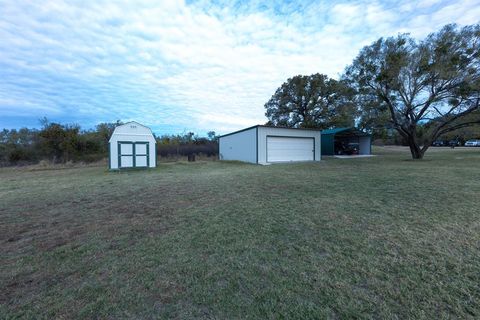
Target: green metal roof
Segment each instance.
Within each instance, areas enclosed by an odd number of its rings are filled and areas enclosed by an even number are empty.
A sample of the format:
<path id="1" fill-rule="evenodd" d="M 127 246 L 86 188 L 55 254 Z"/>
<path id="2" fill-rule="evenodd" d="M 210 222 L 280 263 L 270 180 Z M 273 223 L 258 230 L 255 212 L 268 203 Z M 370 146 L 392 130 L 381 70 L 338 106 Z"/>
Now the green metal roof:
<path id="1" fill-rule="evenodd" d="M 354 127 L 341 127 L 343 128 L 339 128 L 329 129 L 321 131 L 321 135 L 323 136 L 330 135 L 343 134 L 361 136 L 370 136 L 370 134 L 362 131 Z"/>
<path id="2" fill-rule="evenodd" d="M 356 128 L 348 127 L 344 127 L 342 128 L 338 128 L 323 130 L 321 132 L 322 136 L 324 134 L 335 134 L 341 132 L 351 130 Z"/>

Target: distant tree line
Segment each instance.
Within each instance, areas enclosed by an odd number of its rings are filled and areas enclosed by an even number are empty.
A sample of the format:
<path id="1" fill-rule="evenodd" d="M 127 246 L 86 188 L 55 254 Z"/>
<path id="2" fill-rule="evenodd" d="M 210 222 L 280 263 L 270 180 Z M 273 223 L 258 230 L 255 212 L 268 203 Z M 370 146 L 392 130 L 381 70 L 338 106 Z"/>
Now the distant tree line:
<path id="1" fill-rule="evenodd" d="M 217 137 L 214 131 L 209 131 L 206 137 L 200 137 L 192 132 L 188 132 L 183 134 L 173 135 L 163 135 L 156 138 L 157 142 L 157 156 L 169 158 L 177 158 L 187 156 L 192 154 L 199 155 L 203 155 L 209 157 L 216 156 L 218 153 L 218 148 Z"/>
<path id="2" fill-rule="evenodd" d="M 41 129 L 36 129 L 22 128 L 18 130 L 14 129 L 9 130 L 4 129 L 0 133 L 0 165 L 32 164 L 44 159 L 56 163 L 65 163 L 70 161 L 75 162 L 79 161 L 88 162 L 98 161 L 106 156 L 108 152 L 108 140 L 115 127 L 122 122 L 110 123 L 102 123 L 90 130 L 81 130 L 80 126 L 76 124 L 69 124 L 65 125 L 54 122 L 50 122 L 45 118 L 41 120 Z"/>
<path id="3" fill-rule="evenodd" d="M 41 122 L 41 129 L 35 129 L 24 128 L 18 129 L 3 129 L 0 133 L 0 166 L 34 164 L 42 160 L 46 160 L 53 163 L 82 162 L 88 163 L 98 161 L 108 157 L 108 141 L 116 126 L 121 125 L 121 121 L 109 123 L 100 123 L 92 129 L 84 130 L 77 124 L 63 124 L 51 122 L 44 118 Z M 157 138 L 157 155 L 170 158 L 176 158 L 193 154 L 201 154 L 207 156 L 215 156 L 219 153 L 214 131 L 208 133 L 208 137 L 200 137 L 191 132 L 179 135 L 164 135 Z"/>
<path id="4" fill-rule="evenodd" d="M 372 133 L 372 139 L 377 144 L 409 146 L 408 140 L 403 137 L 388 123 L 384 123 L 383 125 L 372 128 L 368 131 Z M 454 140 L 459 142 L 463 145 L 468 139 L 480 139 L 480 123 L 459 128 L 437 136 L 436 140 L 447 142 Z M 435 122 L 431 121 L 428 121 L 423 123 L 419 123 L 416 129 L 416 138 L 420 145 L 425 145 L 431 143 L 431 133 L 434 128 Z M 480 121 L 480 110 L 477 111 L 465 116 L 462 121 Z"/>

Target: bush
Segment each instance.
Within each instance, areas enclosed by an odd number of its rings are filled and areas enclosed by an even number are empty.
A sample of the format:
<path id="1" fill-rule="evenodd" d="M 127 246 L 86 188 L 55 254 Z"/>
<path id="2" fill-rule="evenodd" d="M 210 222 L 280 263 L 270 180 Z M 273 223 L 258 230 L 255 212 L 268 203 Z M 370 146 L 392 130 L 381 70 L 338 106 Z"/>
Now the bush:
<path id="1" fill-rule="evenodd" d="M 372 145 L 377 146 L 384 146 L 385 144 L 385 143 L 384 139 L 375 139 L 374 141 L 373 139 Z"/>
<path id="2" fill-rule="evenodd" d="M 165 145 L 159 144 L 157 146 L 157 155 L 163 157 L 188 156 L 193 154 L 198 155 L 202 154 L 208 157 L 215 156 L 218 154 L 218 143 L 210 141 L 204 144 L 196 144 L 192 143 L 186 144 L 169 144 Z"/>

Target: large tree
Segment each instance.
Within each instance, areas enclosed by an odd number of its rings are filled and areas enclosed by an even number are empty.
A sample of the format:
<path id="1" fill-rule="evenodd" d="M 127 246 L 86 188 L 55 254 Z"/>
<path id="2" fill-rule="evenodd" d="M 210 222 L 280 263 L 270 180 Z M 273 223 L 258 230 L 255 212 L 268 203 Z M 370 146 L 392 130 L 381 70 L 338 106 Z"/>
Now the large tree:
<path id="1" fill-rule="evenodd" d="M 440 136 L 458 129 L 480 123 L 480 117 L 471 118 L 466 116 L 479 109 L 480 97 L 480 26 L 476 25 L 459 28 L 455 25 L 447 25 L 438 32 L 431 34 L 423 41 L 417 41 L 408 35 L 380 39 L 371 45 L 363 48 L 353 63 L 346 70 L 344 79 L 354 86 L 361 97 L 379 108 L 387 108 L 391 124 L 407 142 L 414 159 L 421 159 L 431 143 Z M 427 137 L 419 138 L 421 124 L 432 121 L 432 128 Z"/>
<path id="2" fill-rule="evenodd" d="M 278 126 L 312 128 L 319 128 L 323 129 L 335 126 L 349 126 L 353 125 L 356 113 L 356 109 L 352 101 L 353 95 L 353 91 L 342 82 L 330 79 L 326 75 L 320 74 L 312 74 L 314 75 L 304 76 L 299 75 L 289 79 L 280 87 L 265 105 L 266 110 L 266 114 L 270 124 Z"/>

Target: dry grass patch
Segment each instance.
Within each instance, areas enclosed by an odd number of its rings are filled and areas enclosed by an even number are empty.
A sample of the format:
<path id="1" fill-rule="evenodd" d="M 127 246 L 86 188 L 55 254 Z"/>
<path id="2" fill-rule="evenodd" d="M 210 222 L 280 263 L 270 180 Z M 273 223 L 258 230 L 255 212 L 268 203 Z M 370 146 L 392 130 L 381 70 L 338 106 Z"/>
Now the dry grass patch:
<path id="1" fill-rule="evenodd" d="M 2 253 L 0 265 L 0 312 L 2 317 L 41 318 L 303 318 L 434 318 L 443 317 L 474 318 L 480 316 L 480 223 L 479 150 L 450 149 L 428 153 L 424 161 L 410 161 L 407 149 L 375 148 L 380 157 L 346 160 L 329 159 L 320 163 L 262 166 L 224 162 L 202 161 L 194 163 L 161 164 L 156 170 L 111 173 L 100 167 L 73 168 L 66 170 L 0 170 L 0 242 Z"/>

